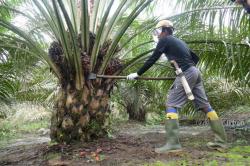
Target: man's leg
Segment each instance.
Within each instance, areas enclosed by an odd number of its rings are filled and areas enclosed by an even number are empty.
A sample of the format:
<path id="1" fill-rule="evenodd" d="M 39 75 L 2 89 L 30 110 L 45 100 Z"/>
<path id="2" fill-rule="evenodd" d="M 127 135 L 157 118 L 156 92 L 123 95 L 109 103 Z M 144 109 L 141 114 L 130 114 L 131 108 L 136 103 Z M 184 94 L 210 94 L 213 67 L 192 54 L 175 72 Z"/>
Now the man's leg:
<path id="1" fill-rule="evenodd" d="M 227 138 L 225 130 L 223 125 L 220 119 L 215 111 L 210 107 L 206 107 L 201 110 L 205 113 L 206 113 L 207 117 L 209 120 L 209 122 L 211 129 L 213 132 L 215 136 L 215 138 L 213 142 L 208 142 L 207 144 L 208 148 L 215 149 L 215 150 L 219 150 L 226 149 L 227 147 Z"/>
<path id="2" fill-rule="evenodd" d="M 180 145 L 178 136 L 179 130 L 178 132 L 179 127 L 178 120 L 178 116 L 177 109 L 172 107 L 169 107 L 166 111 L 166 119 L 165 123 L 166 137 L 166 144 L 163 146 L 159 148 L 156 148 L 155 151 L 157 153 L 165 153 L 181 151 L 181 145 Z"/>
<path id="3" fill-rule="evenodd" d="M 212 109 L 205 93 L 205 92 L 202 81 L 201 76 L 199 76 L 199 81 L 195 86 L 192 91 L 195 98 L 194 103 L 196 107 L 204 112 L 209 120 L 209 122 L 211 129 L 213 132 L 215 136 L 215 138 L 214 142 L 208 142 L 207 145 L 210 148 L 220 150 L 226 148 L 226 142 L 227 140 L 225 131 L 223 125 L 216 112 Z"/>
<path id="4" fill-rule="evenodd" d="M 180 145 L 178 136 L 179 130 L 178 132 L 179 126 L 177 108 L 181 108 L 187 101 L 188 99 L 180 79 L 180 77 L 177 77 L 173 84 L 173 86 L 171 87 L 167 97 L 167 104 L 165 125 L 166 133 L 166 143 L 163 147 L 159 148 L 154 149 L 158 153 L 166 153 L 174 151 L 180 151 L 181 149 L 181 145 Z M 197 69 L 195 67 L 191 67 L 191 68 L 184 72 L 186 78 L 191 89 L 193 88 L 197 81 L 198 73 Z"/>

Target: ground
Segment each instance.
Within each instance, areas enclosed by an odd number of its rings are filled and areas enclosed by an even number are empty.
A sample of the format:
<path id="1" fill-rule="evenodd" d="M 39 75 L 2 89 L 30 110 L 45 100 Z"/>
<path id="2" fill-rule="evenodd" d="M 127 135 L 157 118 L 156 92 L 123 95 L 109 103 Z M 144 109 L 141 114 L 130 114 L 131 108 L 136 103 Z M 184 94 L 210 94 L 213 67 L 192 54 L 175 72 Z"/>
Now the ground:
<path id="1" fill-rule="evenodd" d="M 163 145 L 165 140 L 164 128 L 163 125 L 154 125 L 147 126 L 143 124 L 129 121 L 125 123 L 118 125 L 115 132 L 108 138 L 102 138 L 96 141 L 88 143 L 74 143 L 70 145 L 64 145 L 54 144 L 50 142 L 48 135 L 44 136 L 34 135 L 27 135 L 20 139 L 11 141 L 0 149 L 0 165 L 49 165 L 53 166 L 57 165 L 74 166 L 82 165 L 91 166 L 154 166 L 177 165 L 250 165 L 250 132 L 241 132 L 230 129 L 227 130 L 230 145 L 231 145 L 230 149 L 225 152 L 218 152 L 210 150 L 205 146 L 206 142 L 212 140 L 213 136 L 208 126 L 196 127 L 198 126 L 182 126 L 180 129 L 180 140 L 183 146 L 183 152 L 177 153 L 173 153 L 166 155 L 159 155 L 154 152 L 154 148 Z"/>

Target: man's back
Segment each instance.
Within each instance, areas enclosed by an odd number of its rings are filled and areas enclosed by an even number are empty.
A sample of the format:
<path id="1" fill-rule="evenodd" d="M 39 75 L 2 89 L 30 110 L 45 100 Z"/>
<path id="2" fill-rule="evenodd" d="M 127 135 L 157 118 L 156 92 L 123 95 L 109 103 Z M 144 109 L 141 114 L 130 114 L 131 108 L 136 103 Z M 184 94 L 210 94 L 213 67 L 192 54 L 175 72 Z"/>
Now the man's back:
<path id="1" fill-rule="evenodd" d="M 171 35 L 169 35 L 160 39 L 153 54 L 152 55 L 138 71 L 137 70 L 138 75 L 141 75 L 146 71 L 158 60 L 161 55 L 161 54 L 165 53 L 169 61 L 170 60 L 175 60 L 179 66 L 182 70 L 183 71 L 187 70 L 189 67 L 194 66 L 195 66 L 195 63 L 192 58 L 190 49 L 188 47 L 186 43 L 179 39 Z"/>
<path id="2" fill-rule="evenodd" d="M 171 35 L 170 35 L 161 39 L 158 44 L 156 49 L 159 49 L 160 52 L 165 53 L 169 60 L 175 60 L 180 67 L 183 71 L 187 70 L 188 68 L 195 65 L 194 60 L 193 62 L 192 57 L 189 49 L 186 43 L 179 39 Z"/>

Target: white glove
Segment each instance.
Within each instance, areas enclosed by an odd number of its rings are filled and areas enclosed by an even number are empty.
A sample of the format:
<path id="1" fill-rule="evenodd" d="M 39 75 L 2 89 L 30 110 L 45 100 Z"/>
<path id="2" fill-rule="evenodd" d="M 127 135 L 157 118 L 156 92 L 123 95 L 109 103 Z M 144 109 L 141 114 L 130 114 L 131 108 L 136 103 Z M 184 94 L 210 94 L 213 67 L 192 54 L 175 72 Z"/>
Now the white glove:
<path id="1" fill-rule="evenodd" d="M 137 79 L 138 75 L 137 73 L 132 73 L 127 76 L 127 80 L 135 80 L 136 77 Z"/>

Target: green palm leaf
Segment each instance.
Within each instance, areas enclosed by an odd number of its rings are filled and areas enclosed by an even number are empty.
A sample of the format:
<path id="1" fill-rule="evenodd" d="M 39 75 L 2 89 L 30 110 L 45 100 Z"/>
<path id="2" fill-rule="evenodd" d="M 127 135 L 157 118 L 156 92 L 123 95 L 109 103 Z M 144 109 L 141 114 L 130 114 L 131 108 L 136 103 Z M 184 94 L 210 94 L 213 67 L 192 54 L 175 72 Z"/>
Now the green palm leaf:
<path id="1" fill-rule="evenodd" d="M 116 49 L 119 42 L 122 37 L 122 33 L 123 35 L 127 29 L 131 24 L 133 21 L 141 12 L 143 10 L 153 1 L 151 0 L 146 0 L 148 1 L 143 1 L 139 3 L 136 7 L 131 13 L 128 18 L 121 27 L 120 31 L 119 31 L 115 34 L 113 42 L 112 42 L 110 47 L 108 51 L 106 56 L 105 57 L 101 67 L 99 71 L 100 74 L 103 74 L 108 64 L 108 63 L 114 54 Z"/>

